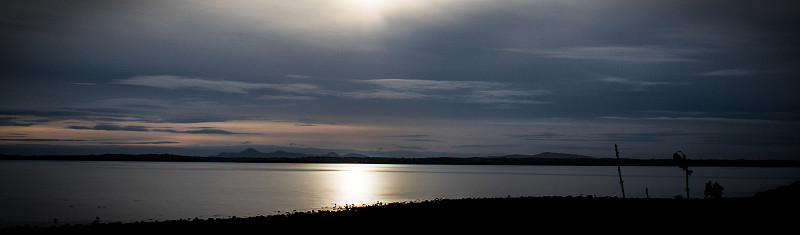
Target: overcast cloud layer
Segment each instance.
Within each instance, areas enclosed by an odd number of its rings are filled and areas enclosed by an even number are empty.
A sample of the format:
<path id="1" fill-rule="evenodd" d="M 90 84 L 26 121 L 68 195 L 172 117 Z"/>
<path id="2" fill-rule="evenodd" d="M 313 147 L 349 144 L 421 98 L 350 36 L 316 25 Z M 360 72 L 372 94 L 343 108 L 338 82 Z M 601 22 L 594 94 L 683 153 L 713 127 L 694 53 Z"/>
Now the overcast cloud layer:
<path id="1" fill-rule="evenodd" d="M 800 5 L 795 1 L 551 1 L 383 0 L 211 1 L 136 1 L 1 1 L 0 14 L 0 153 L 37 154 L 36 149 L 94 149 L 100 154 L 116 148 L 126 152 L 179 151 L 215 147 L 274 146 L 361 150 L 375 153 L 393 151 L 448 153 L 457 155 L 534 154 L 547 151 L 613 157 L 613 144 L 619 144 L 622 158 L 667 158 L 680 149 L 692 158 L 800 159 L 800 80 L 800 30 Z"/>

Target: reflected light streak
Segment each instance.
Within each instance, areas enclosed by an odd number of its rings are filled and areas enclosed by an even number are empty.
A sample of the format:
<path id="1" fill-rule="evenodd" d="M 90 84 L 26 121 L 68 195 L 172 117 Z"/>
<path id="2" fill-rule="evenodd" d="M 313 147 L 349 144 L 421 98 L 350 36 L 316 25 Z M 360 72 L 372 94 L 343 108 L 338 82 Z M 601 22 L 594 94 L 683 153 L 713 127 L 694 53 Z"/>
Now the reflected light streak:
<path id="1" fill-rule="evenodd" d="M 374 203 L 378 201 L 377 192 L 378 192 L 379 184 L 370 164 L 341 164 L 336 174 L 336 178 L 335 201 L 340 204 L 353 204 L 357 205 Z"/>

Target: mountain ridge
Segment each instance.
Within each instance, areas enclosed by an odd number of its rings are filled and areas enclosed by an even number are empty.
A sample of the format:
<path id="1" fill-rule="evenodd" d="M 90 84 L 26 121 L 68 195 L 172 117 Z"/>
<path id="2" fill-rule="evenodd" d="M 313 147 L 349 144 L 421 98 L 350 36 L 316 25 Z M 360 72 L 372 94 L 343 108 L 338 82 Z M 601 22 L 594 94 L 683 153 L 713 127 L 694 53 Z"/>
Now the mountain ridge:
<path id="1" fill-rule="evenodd" d="M 547 152 L 543 152 L 538 154 L 532 155 L 515 154 L 500 156 L 491 156 L 488 158 L 532 158 L 553 159 L 594 159 L 594 157 L 584 155 L 564 153 Z"/>
<path id="2" fill-rule="evenodd" d="M 267 153 L 262 152 L 252 148 L 248 148 L 240 152 L 222 152 L 216 155 L 216 157 L 237 158 L 292 158 L 305 157 L 309 155 L 302 153 L 291 152 L 287 152 L 282 150 L 277 150 L 273 152 Z"/>
<path id="3" fill-rule="evenodd" d="M 216 155 L 216 157 L 233 158 L 290 158 L 313 157 L 323 157 L 346 158 L 369 158 L 373 156 L 357 153 L 350 153 L 342 155 L 335 152 L 329 152 L 325 154 L 311 154 L 296 152 L 290 152 L 282 150 L 276 150 L 272 152 L 262 152 L 253 148 L 247 148 L 240 152 L 222 152 Z M 549 152 L 543 152 L 535 155 L 515 154 L 496 156 L 488 156 L 485 158 L 501 158 L 524 159 L 595 159 L 594 157 L 576 154 Z"/>

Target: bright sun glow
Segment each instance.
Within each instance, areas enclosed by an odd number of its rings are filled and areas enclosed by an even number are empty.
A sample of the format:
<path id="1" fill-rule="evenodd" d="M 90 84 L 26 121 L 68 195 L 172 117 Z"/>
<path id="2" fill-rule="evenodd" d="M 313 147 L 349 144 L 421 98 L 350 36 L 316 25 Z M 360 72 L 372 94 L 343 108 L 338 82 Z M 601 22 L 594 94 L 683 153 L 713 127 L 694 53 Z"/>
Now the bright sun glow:
<path id="1" fill-rule="evenodd" d="M 341 1 L 342 7 L 352 14 L 348 17 L 351 17 L 366 24 L 372 24 L 379 23 L 384 15 L 389 9 L 389 5 L 383 0 L 347 0 L 345 1 Z"/>
<path id="2" fill-rule="evenodd" d="M 351 4 L 355 4 L 365 8 L 374 8 L 379 6 L 383 1 L 384 0 L 349 0 L 353 3 Z"/>

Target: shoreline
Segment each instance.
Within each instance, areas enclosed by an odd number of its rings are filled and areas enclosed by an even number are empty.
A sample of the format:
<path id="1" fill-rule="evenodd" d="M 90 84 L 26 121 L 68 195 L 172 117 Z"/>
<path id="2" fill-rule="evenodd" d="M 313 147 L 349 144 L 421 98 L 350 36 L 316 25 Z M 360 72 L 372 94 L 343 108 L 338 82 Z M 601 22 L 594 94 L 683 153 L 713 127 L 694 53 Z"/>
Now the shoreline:
<path id="1" fill-rule="evenodd" d="M 139 155 L 117 154 L 104 154 L 102 155 L 36 155 L 32 156 L 14 155 L 0 155 L 0 160 L 51 160 L 74 161 L 133 161 L 156 162 L 224 162 L 247 163 L 348 163 L 371 164 L 427 164 L 450 165 L 560 165 L 583 166 L 616 166 L 618 163 L 617 159 L 611 158 L 515 158 L 493 157 L 435 157 L 413 158 L 363 157 L 336 157 L 316 156 L 285 158 L 231 157 L 215 157 L 189 156 L 166 154 L 145 154 Z M 754 167 L 800 167 L 800 160 L 751 160 L 739 159 L 733 160 L 711 159 L 689 159 L 690 166 Z M 621 166 L 675 166 L 674 159 L 639 159 L 621 158 L 619 162 Z"/>
<path id="2" fill-rule="evenodd" d="M 710 199 L 640 198 L 551 196 L 525 197 L 441 199 L 413 202 L 380 203 L 364 206 L 350 206 L 335 210 L 311 211 L 252 217 L 216 219 L 188 219 L 148 222 L 80 224 L 44 227 L 22 226 L 0 229 L 5 234 L 51 232 L 71 232 L 92 233 L 161 231 L 166 232 L 249 232 L 256 231 L 287 232 L 318 232 L 343 230 L 357 233 L 403 231 L 435 231 L 450 232 L 499 231 L 518 232 L 522 229 L 537 231 L 582 232 L 650 233 L 698 231 L 723 231 L 780 232 L 792 227 L 796 219 L 794 215 L 799 208 L 800 181 L 793 184 L 762 192 L 749 197 Z"/>

